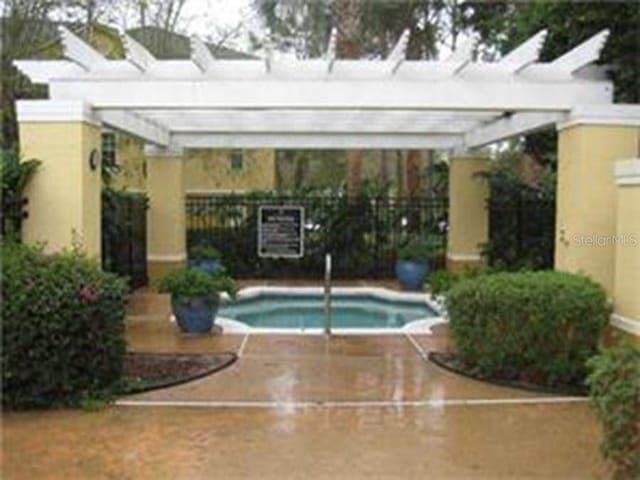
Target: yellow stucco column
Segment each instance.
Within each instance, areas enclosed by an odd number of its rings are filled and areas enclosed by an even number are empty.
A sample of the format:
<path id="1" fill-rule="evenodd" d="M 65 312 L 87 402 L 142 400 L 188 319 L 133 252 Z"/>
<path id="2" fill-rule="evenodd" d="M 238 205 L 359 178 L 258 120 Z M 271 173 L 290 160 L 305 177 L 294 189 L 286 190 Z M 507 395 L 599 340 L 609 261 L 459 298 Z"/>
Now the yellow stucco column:
<path id="1" fill-rule="evenodd" d="M 636 156 L 640 139 L 640 127 L 613 123 L 615 119 L 607 119 L 606 125 L 596 118 L 573 118 L 569 123 L 558 127 L 558 165 L 555 258 L 555 269 L 583 273 L 598 281 L 612 297 L 614 290 L 614 267 L 616 224 L 616 183 L 614 177 L 614 163 L 618 160 Z"/>
<path id="2" fill-rule="evenodd" d="M 29 198 L 28 211 L 29 215 L 23 225 L 23 240 L 28 243 L 45 242 L 45 251 L 52 252 L 77 244 L 82 246 L 90 256 L 100 259 L 101 251 L 101 179 L 99 155 L 100 149 L 100 123 L 93 115 L 88 105 L 78 101 L 27 100 L 17 102 L 21 153 L 24 158 L 35 158 L 43 162 L 27 187 L 25 194 Z M 96 162 L 92 166 L 90 160 L 91 155 Z"/>
<path id="3" fill-rule="evenodd" d="M 488 242 L 488 213 L 486 204 L 489 194 L 488 183 L 476 175 L 488 170 L 488 158 L 481 156 L 455 156 L 450 159 L 449 170 L 449 230 L 447 252 L 447 268 L 452 271 L 460 271 L 469 268 L 477 267 L 483 265 L 483 260 L 481 256 L 482 244 Z"/>
<path id="4" fill-rule="evenodd" d="M 172 269 L 186 264 L 186 222 L 184 176 L 184 157 L 182 151 L 157 149 L 148 147 L 145 149 L 147 160 L 147 169 L 146 190 L 149 198 L 147 260 L 148 264 L 148 274 L 151 279 L 157 278 Z"/>
<path id="5" fill-rule="evenodd" d="M 615 255 L 614 284 L 614 309 L 612 324 L 635 337 L 636 342 L 640 344 L 640 159 L 616 162 L 615 174 L 616 178 L 616 232 Z"/>

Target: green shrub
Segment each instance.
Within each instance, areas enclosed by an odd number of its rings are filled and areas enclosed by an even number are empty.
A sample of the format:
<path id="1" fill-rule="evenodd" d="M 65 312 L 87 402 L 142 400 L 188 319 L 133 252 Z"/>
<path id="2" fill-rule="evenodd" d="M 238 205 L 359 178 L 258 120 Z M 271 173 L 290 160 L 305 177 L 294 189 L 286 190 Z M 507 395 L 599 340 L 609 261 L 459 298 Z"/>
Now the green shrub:
<path id="1" fill-rule="evenodd" d="M 483 268 L 468 268 L 460 273 L 454 273 L 444 269 L 433 272 L 429 277 L 428 281 L 430 289 L 430 293 L 433 295 L 442 295 L 447 293 L 451 288 L 462 280 L 474 278 L 487 274 L 492 273 L 490 270 Z"/>
<path id="2" fill-rule="evenodd" d="M 519 273 L 498 273 L 460 282 L 449 291 L 446 302 L 450 320 L 450 330 L 457 347 L 460 360 L 479 374 L 490 377 L 514 380 L 522 380 L 549 386 L 583 384 L 587 371 L 586 360 L 595 353 L 600 336 L 608 321 L 609 311 L 605 290 L 587 277 L 561 272 L 546 271 Z"/>
<path id="3" fill-rule="evenodd" d="M 220 260 L 222 257 L 220 251 L 213 247 L 206 246 L 202 245 L 199 245 L 192 248 L 189 253 L 190 258 L 201 260 Z"/>
<path id="4" fill-rule="evenodd" d="M 590 371 L 588 379 L 590 390 L 590 404 L 602 422 L 604 436 L 601 446 L 604 457 L 613 462 L 615 470 L 614 477 L 621 479 L 640 478 L 640 348 L 626 342 L 618 346 L 603 350 L 596 356 L 589 360 L 588 364 Z"/>
<path id="5" fill-rule="evenodd" d="M 53 255 L 44 255 L 37 248 L 14 244 L 3 244 L 1 248 L 2 272 L 0 279 L 3 296 L 1 308 L 2 316 L 2 403 L 10 407 L 43 406 L 76 403 L 82 399 L 108 391 L 120 378 L 125 350 L 124 327 L 125 307 L 127 287 L 125 281 L 112 274 L 102 272 L 94 263 L 76 251 Z"/>
<path id="6" fill-rule="evenodd" d="M 409 241 L 398 249 L 398 258 L 402 260 L 435 260 L 445 255 L 445 245 L 443 239 L 439 236 L 435 235 L 431 235 L 426 238 L 415 238 Z"/>
<path id="7" fill-rule="evenodd" d="M 157 281 L 156 284 L 160 292 L 169 293 L 181 299 L 186 301 L 205 296 L 212 298 L 216 298 L 220 292 L 226 292 L 234 299 L 237 291 L 236 285 L 233 279 L 223 273 L 212 275 L 197 269 L 180 268 L 172 271 Z"/>

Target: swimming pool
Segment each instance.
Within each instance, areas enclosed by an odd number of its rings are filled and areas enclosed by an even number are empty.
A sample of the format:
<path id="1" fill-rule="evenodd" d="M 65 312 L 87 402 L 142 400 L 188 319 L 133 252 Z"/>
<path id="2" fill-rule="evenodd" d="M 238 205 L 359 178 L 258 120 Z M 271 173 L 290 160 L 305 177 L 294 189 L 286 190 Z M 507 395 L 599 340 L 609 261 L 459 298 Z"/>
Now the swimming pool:
<path id="1" fill-rule="evenodd" d="M 363 332 L 377 331 L 388 333 L 404 329 L 411 325 L 431 325 L 442 321 L 441 316 L 434 304 L 428 301 L 426 294 L 404 293 L 377 288 L 337 288 L 332 291 L 331 302 L 331 322 L 332 330 L 345 333 L 358 331 Z M 296 288 L 262 287 L 243 290 L 235 302 L 223 302 L 218 313 L 219 318 L 243 324 L 254 331 L 292 332 L 297 331 L 319 332 L 323 330 L 325 322 L 324 298 L 322 288 Z"/>

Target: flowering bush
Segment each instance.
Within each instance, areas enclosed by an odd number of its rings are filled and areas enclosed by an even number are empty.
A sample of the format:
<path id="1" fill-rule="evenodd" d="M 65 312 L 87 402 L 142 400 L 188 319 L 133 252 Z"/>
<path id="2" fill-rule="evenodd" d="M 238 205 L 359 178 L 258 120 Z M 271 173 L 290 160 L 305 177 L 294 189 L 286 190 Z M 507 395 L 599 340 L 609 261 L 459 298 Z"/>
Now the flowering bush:
<path id="1" fill-rule="evenodd" d="M 15 244 L 3 244 L 1 248 L 2 272 L 0 279 L 3 297 L 1 306 L 2 320 L 2 405 L 13 407 L 41 406 L 74 403 L 81 399 L 104 393 L 120 379 L 125 350 L 124 327 L 125 305 L 127 289 L 125 281 L 113 274 L 102 272 L 99 267 L 77 251 L 45 256 L 38 248 Z"/>

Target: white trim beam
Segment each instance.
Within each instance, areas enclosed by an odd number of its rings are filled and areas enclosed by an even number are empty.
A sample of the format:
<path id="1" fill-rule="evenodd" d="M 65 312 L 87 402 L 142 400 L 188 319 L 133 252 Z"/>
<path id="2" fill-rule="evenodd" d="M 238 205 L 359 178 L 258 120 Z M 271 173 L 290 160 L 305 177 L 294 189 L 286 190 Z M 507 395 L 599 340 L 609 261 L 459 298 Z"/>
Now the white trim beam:
<path id="1" fill-rule="evenodd" d="M 151 66 L 157 62 L 156 58 L 143 46 L 127 34 L 123 32 L 121 35 L 122 41 L 125 48 L 126 59 L 132 64 L 141 72 L 146 72 Z"/>
<path id="2" fill-rule="evenodd" d="M 169 130 L 157 121 L 148 119 L 134 112 L 125 111 L 103 110 L 96 113 L 103 123 L 111 127 L 131 134 L 145 140 L 145 141 L 156 145 L 165 147 L 169 145 L 170 139 L 170 134 Z"/>
<path id="3" fill-rule="evenodd" d="M 409 41 L 410 35 L 410 29 L 405 29 L 402 33 L 400 37 L 388 56 L 387 61 L 390 66 L 390 72 L 393 76 L 401 65 L 406 59 L 406 53 Z"/>
<path id="4" fill-rule="evenodd" d="M 151 109 L 277 108 L 286 109 L 430 109 L 453 110 L 568 110 L 577 104 L 604 104 L 612 102 L 611 82 L 559 81 L 538 82 L 514 81 L 469 82 L 462 78 L 453 77 L 427 86 L 420 82 L 372 81 L 366 83 L 351 81 L 308 81 L 295 83 L 283 81 L 245 81 L 239 82 L 215 80 L 154 81 L 133 79 L 128 81 L 104 79 L 93 81 L 51 80 L 49 89 L 51 99 L 81 98 L 98 108 Z"/>
<path id="5" fill-rule="evenodd" d="M 291 149 L 346 149 L 351 148 L 374 149 L 451 149 L 462 145 L 463 136 L 451 134 L 405 134 L 391 133 L 387 135 L 359 133 L 361 134 L 349 133 L 344 134 L 336 133 L 328 135 L 324 133 L 292 133 L 285 135 L 281 133 L 234 133 L 222 134 L 200 133 L 172 133 L 171 142 L 184 148 L 268 148 Z"/>
<path id="6" fill-rule="evenodd" d="M 465 135 L 465 146 L 468 148 L 478 148 L 519 135 L 524 135 L 553 125 L 559 122 L 565 121 L 569 113 L 537 112 L 522 112 L 504 116 L 497 120 L 479 127 L 471 131 Z"/>
<path id="7" fill-rule="evenodd" d="M 522 44 L 503 57 L 498 63 L 503 66 L 511 73 L 516 73 L 537 61 L 541 50 L 548 33 L 546 29 L 539 32 Z"/>
<path id="8" fill-rule="evenodd" d="M 58 29 L 64 52 L 64 56 L 79 66 L 86 71 L 91 71 L 97 66 L 102 66 L 107 63 L 107 59 L 100 53 L 83 40 L 74 34 L 64 26 L 60 25 Z"/>
<path id="9" fill-rule="evenodd" d="M 608 29 L 604 29 L 595 35 L 555 60 L 550 64 L 554 69 L 561 70 L 568 74 L 572 74 L 578 70 L 598 60 L 601 52 L 604 47 L 610 33 Z"/>
<path id="10" fill-rule="evenodd" d="M 215 59 L 208 47 L 200 38 L 194 35 L 190 39 L 191 59 L 196 66 L 204 73 L 211 71 L 215 62 Z"/>

